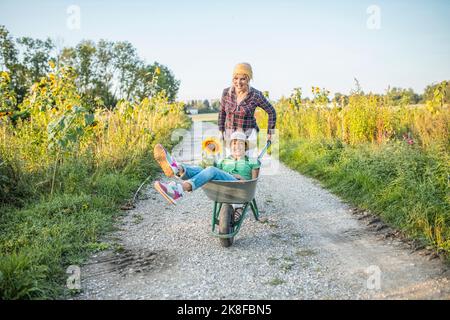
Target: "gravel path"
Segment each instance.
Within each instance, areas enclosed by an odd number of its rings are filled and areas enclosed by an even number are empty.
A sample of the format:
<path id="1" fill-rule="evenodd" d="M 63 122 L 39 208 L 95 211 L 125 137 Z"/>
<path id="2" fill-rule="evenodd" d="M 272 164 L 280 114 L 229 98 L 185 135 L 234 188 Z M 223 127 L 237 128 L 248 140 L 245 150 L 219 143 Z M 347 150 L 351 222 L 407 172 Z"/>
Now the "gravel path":
<path id="1" fill-rule="evenodd" d="M 151 188 L 144 191 L 144 199 L 122 219 L 119 230 L 108 238 L 114 249 L 97 253 L 81 268 L 82 292 L 74 299 L 380 299 L 450 299 L 450 273 L 442 261 L 426 250 L 416 250 L 396 236 L 395 232 L 366 213 L 356 211 L 313 181 L 279 163 L 277 174 L 260 176 L 256 199 L 266 221 L 262 223 L 254 220 L 250 213 L 230 249 L 221 247 L 219 240 L 210 235 L 212 204 L 200 190 L 188 195 L 178 206 L 169 206 L 158 193 Z M 192 140 L 188 136 L 172 152 L 180 159 L 190 160 L 189 145 L 199 146 L 201 135 Z M 215 129 L 211 123 L 205 129 Z M 193 130 L 198 130 L 198 122 Z"/>

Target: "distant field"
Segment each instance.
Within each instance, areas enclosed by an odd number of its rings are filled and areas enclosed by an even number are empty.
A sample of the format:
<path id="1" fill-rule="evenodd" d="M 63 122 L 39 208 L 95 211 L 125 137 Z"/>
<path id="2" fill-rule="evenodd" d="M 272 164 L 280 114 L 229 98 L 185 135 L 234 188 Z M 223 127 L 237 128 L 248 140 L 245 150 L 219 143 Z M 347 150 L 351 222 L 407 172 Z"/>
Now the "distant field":
<path id="1" fill-rule="evenodd" d="M 206 114 L 189 115 L 193 121 L 208 121 L 217 122 L 218 118 L 218 113 L 204 113 Z"/>

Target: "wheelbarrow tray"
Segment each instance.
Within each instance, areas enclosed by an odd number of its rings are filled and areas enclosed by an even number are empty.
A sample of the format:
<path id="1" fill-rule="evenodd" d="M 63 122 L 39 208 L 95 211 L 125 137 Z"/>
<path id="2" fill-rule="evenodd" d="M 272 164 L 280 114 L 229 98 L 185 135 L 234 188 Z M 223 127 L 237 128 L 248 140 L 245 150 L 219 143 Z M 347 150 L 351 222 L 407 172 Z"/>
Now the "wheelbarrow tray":
<path id="1" fill-rule="evenodd" d="M 213 180 L 207 183 L 202 187 L 203 190 L 209 199 L 215 202 L 221 203 L 234 204 L 242 204 L 250 202 L 254 199 L 255 195 L 257 180 L 257 178 L 250 180 L 224 181 Z"/>

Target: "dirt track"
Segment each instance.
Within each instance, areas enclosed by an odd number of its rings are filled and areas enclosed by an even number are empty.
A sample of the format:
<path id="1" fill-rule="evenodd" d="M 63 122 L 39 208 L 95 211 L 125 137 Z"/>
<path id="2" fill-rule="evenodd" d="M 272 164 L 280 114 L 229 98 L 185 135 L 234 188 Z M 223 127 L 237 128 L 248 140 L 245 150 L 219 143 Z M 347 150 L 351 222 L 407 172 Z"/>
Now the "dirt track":
<path id="1" fill-rule="evenodd" d="M 424 250 L 416 250 L 398 238 L 393 231 L 369 215 L 354 210 L 315 182 L 280 164 L 275 175 L 262 175 L 258 183 L 257 198 L 263 216 L 269 220 L 264 223 L 258 222 L 248 215 L 232 247 L 222 249 L 218 240 L 210 235 L 212 204 L 200 190 L 189 195 L 176 207 L 168 205 L 152 188 L 146 189 L 144 197 L 124 219 L 119 231 L 108 239 L 115 249 L 96 254 L 82 269 L 82 292 L 76 299 L 375 299 L 450 299 L 449 271 L 440 259 Z M 190 161 L 188 148 L 192 139 L 185 139 L 174 151 L 175 156 Z M 197 145 L 203 137 L 197 135 L 192 145 Z M 214 129 L 213 124 L 208 124 L 208 129 Z M 265 157 L 265 164 L 271 159 Z"/>

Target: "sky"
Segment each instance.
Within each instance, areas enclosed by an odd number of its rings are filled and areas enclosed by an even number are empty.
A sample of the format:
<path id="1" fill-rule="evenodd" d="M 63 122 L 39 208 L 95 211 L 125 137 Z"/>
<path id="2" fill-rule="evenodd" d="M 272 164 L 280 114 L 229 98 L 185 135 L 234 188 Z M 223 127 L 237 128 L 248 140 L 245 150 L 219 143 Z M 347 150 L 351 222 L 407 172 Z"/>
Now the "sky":
<path id="1" fill-rule="evenodd" d="M 167 66 L 181 83 L 178 96 L 179 100 L 198 99 L 219 99 L 224 88 L 230 85 L 234 66 L 241 61 L 252 64 L 254 78 L 250 85 L 262 91 L 269 91 L 271 99 L 289 96 L 294 88 L 301 87 L 307 96 L 313 86 L 323 87 L 333 92 L 349 93 L 355 86 L 354 78 L 357 78 L 365 92 L 383 93 L 390 86 L 410 88 L 421 94 L 428 84 L 450 79 L 450 0 L 333 1 L 267 0 L 249 1 L 205 1 L 140 1 L 136 0 L 120 1 L 42 0 L 36 1 L 0 0 L 0 25 L 5 25 L 13 37 L 26 36 L 43 39 L 50 37 L 61 47 L 75 45 L 84 39 L 94 40 L 129 41 L 147 63 L 159 62 Z"/>

